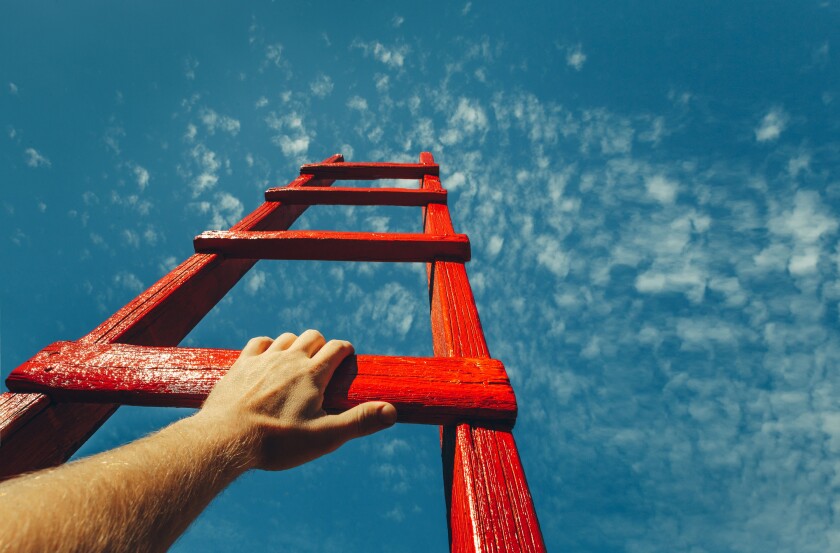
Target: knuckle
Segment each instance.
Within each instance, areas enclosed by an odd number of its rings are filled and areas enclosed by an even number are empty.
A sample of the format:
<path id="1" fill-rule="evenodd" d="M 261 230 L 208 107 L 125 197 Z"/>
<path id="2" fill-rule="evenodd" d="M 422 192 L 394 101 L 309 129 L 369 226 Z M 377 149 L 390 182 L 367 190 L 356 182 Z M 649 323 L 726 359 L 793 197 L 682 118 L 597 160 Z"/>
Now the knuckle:
<path id="1" fill-rule="evenodd" d="M 339 351 L 340 352 L 352 350 L 353 346 L 348 341 L 344 340 L 337 339 L 333 339 L 328 342 L 328 344 L 331 348 Z"/>

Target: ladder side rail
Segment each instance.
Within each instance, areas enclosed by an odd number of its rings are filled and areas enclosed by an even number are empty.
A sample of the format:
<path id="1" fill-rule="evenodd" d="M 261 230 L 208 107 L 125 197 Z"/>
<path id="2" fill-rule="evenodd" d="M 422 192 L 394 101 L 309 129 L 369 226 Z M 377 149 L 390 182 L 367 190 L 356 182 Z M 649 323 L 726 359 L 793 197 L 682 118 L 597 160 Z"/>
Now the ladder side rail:
<path id="1" fill-rule="evenodd" d="M 257 260 L 226 260 L 214 254 L 194 254 L 79 341 L 97 343 L 119 342 L 140 345 L 177 345 L 254 264 Z M 6 428 L 0 447 L 0 480 L 20 473 L 56 465 L 66 461 L 116 409 L 116 404 L 47 403 L 37 398 L 30 401 L 25 409 L 0 409 L 0 428 Z M 267 230 L 291 225 L 308 206 L 288 206 L 267 201 L 235 226 L 231 230 Z M 288 186 L 330 186 L 333 180 L 318 180 L 310 175 L 302 175 Z M 344 160 L 339 153 L 327 159 L 324 163 L 338 163 Z M 4 394 L 3 404 L 15 403 Z"/>
<path id="2" fill-rule="evenodd" d="M 513 435 L 509 432 L 461 424 L 441 427 L 442 459 L 451 551 L 456 552 L 475 552 L 542 551 L 546 550 L 531 496 Z M 432 333 L 435 356 L 490 357 L 472 292 L 463 263 L 439 261 L 427 264 L 430 292 Z M 454 233 L 448 207 L 443 205 L 429 205 L 424 211 L 424 232 L 436 234 Z M 439 177 L 425 176 L 422 183 L 422 189 L 436 190 L 441 188 Z M 431 153 L 423 152 L 420 157 L 421 163 L 434 163 Z"/>

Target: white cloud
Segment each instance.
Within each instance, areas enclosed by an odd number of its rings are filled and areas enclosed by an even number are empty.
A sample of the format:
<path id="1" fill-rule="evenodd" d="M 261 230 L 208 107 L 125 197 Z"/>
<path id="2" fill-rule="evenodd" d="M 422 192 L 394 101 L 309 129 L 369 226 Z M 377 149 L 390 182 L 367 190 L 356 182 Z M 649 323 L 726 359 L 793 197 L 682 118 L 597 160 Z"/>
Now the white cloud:
<path id="1" fill-rule="evenodd" d="M 392 509 L 388 510 L 383 516 L 386 518 L 398 523 L 404 521 L 405 515 L 401 506 L 396 504 Z"/>
<path id="2" fill-rule="evenodd" d="M 288 136 L 281 136 L 276 139 L 276 143 L 280 146 L 283 153 L 288 157 L 297 158 L 305 155 L 308 150 L 310 139 L 306 136 L 300 136 L 296 138 L 291 138 Z"/>
<path id="3" fill-rule="evenodd" d="M 775 108 L 766 114 L 763 118 L 760 124 L 755 130 L 755 137 L 758 142 L 762 142 L 773 141 L 777 139 L 787 126 L 788 118 L 787 114 L 781 108 Z"/>
<path id="4" fill-rule="evenodd" d="M 232 226 L 242 218 L 244 207 L 240 200 L 228 193 L 223 192 L 215 195 L 215 201 L 209 206 L 212 213 L 212 218 L 210 224 L 210 229 L 217 230 Z"/>
<path id="5" fill-rule="evenodd" d="M 222 164 L 218 158 L 216 153 L 208 148 L 204 144 L 200 143 L 194 146 L 190 151 L 190 155 L 194 163 L 199 169 L 198 175 L 193 178 L 190 183 L 194 198 L 195 197 L 215 187 L 219 179 L 217 172 L 221 168 Z"/>
<path id="6" fill-rule="evenodd" d="M 768 227 L 772 233 L 792 238 L 795 243 L 802 246 L 814 244 L 822 237 L 834 233 L 838 227 L 838 222 L 830 214 L 818 192 L 799 190 L 794 196 L 792 208 L 781 212 L 769 220 Z"/>
<path id="7" fill-rule="evenodd" d="M 566 61 L 567 65 L 578 71 L 582 69 L 586 61 L 587 57 L 583 52 L 581 43 L 567 49 L 566 56 Z"/>
<path id="8" fill-rule="evenodd" d="M 645 183 L 646 190 L 648 195 L 657 201 L 663 204 L 669 204 L 673 203 L 676 197 L 679 187 L 678 183 L 661 175 L 654 175 L 646 178 Z"/>
<path id="9" fill-rule="evenodd" d="M 491 237 L 488 243 L 487 248 L 487 253 L 490 258 L 493 258 L 497 256 L 501 250 L 504 243 L 504 237 L 500 235 L 496 234 Z"/>
<path id="10" fill-rule="evenodd" d="M 18 93 L 18 87 L 15 83 L 11 82 L 8 83 L 9 93 L 13 95 L 19 94 Z"/>
<path id="11" fill-rule="evenodd" d="M 410 446 L 405 440 L 398 438 L 393 438 L 379 445 L 376 452 L 387 457 L 392 457 L 396 454 L 412 450 Z"/>
<path id="12" fill-rule="evenodd" d="M 320 74 L 310 85 L 311 93 L 320 98 L 324 98 L 330 94 L 334 87 L 332 79 L 327 74 Z"/>
<path id="13" fill-rule="evenodd" d="M 449 117 L 448 126 L 441 135 L 440 139 L 443 144 L 450 145 L 456 144 L 469 135 L 480 134 L 482 139 L 489 128 L 489 121 L 485 111 L 478 101 L 465 98 L 460 98 L 454 113 Z"/>
<path id="14" fill-rule="evenodd" d="M 188 124 L 183 138 L 187 142 L 193 142 L 197 135 L 197 127 L 192 124 Z"/>
<path id="15" fill-rule="evenodd" d="M 266 272 L 256 269 L 252 269 L 246 282 L 246 293 L 252 296 L 257 294 L 260 290 L 264 288 L 267 278 Z"/>
<path id="16" fill-rule="evenodd" d="M 50 167 L 51 163 L 49 159 L 45 156 L 33 148 L 27 148 L 24 152 L 26 159 L 26 164 L 30 167 L 34 168 L 41 167 Z"/>
<path id="17" fill-rule="evenodd" d="M 689 299 L 695 303 L 702 301 L 705 292 L 706 280 L 705 272 L 696 267 L 687 264 L 669 268 L 663 267 L 646 271 L 636 277 L 635 286 L 640 293 L 650 293 L 654 294 L 670 292 L 684 293 Z"/>
<path id="18" fill-rule="evenodd" d="M 534 241 L 537 258 L 538 263 L 543 266 L 556 276 L 561 278 L 567 276 L 570 266 L 570 261 L 567 253 L 563 251 L 559 242 L 555 236 L 543 235 L 537 237 Z"/>
<path id="19" fill-rule="evenodd" d="M 272 142 L 280 147 L 285 156 L 290 157 L 297 161 L 303 161 L 307 152 L 311 141 L 315 134 L 305 128 L 302 115 L 296 110 L 291 110 L 279 116 L 276 112 L 270 112 L 265 120 L 270 129 L 279 133 L 272 137 Z"/>
<path id="20" fill-rule="evenodd" d="M 355 41 L 351 46 L 362 50 L 365 56 L 373 56 L 375 59 L 393 69 L 398 69 L 403 67 L 407 55 L 409 51 L 409 47 L 405 45 L 388 47 L 377 41 L 367 42 Z"/>
<path id="21" fill-rule="evenodd" d="M 136 248 L 140 245 L 140 237 L 138 233 L 132 230 L 128 229 L 123 229 L 121 234 L 125 243 L 130 246 Z"/>
<path id="22" fill-rule="evenodd" d="M 283 47 L 281 43 L 276 43 L 266 47 L 266 61 L 280 68 L 283 64 L 282 55 Z"/>
<path id="23" fill-rule="evenodd" d="M 148 185 L 150 179 L 150 175 L 147 169 L 139 165 L 134 165 L 133 170 L 136 180 L 138 186 L 141 192 L 145 190 Z"/>
<path id="24" fill-rule="evenodd" d="M 809 169 L 811 158 L 810 154 L 806 152 L 801 152 L 788 160 L 787 168 L 790 175 L 794 179 L 798 177 L 800 173 Z"/>
<path id="25" fill-rule="evenodd" d="M 267 106 L 269 103 L 268 99 L 264 96 L 261 96 L 255 103 L 255 108 L 259 109 Z"/>
<path id="26" fill-rule="evenodd" d="M 237 135 L 240 129 L 240 122 L 237 120 L 225 115 L 221 115 L 211 109 L 203 109 L 200 116 L 201 120 L 210 135 L 215 134 L 217 129 L 228 133 L 233 136 Z"/>
<path id="27" fill-rule="evenodd" d="M 199 65 L 199 61 L 192 57 L 193 56 L 188 56 L 184 61 L 184 75 L 186 79 L 191 80 L 195 80 L 196 75 L 196 71 Z"/>
<path id="28" fill-rule="evenodd" d="M 392 18 L 391 23 L 391 24 L 394 28 L 398 28 L 401 27 L 405 20 L 404 16 L 396 15 Z"/>
<path id="29" fill-rule="evenodd" d="M 368 105 L 367 100 L 359 96 L 354 96 L 347 100 L 347 107 L 354 110 L 360 111 L 364 111 L 368 109 Z"/>
<path id="30" fill-rule="evenodd" d="M 144 288 L 142 281 L 133 273 L 126 271 L 121 271 L 114 276 L 113 279 L 114 284 L 131 292 L 136 293 L 141 292 Z"/>
<path id="31" fill-rule="evenodd" d="M 103 139 L 107 148 L 111 150 L 114 154 L 119 155 L 121 154 L 121 150 L 119 141 L 121 137 L 125 136 L 125 131 L 122 127 L 116 126 L 112 126 L 106 129 Z"/>

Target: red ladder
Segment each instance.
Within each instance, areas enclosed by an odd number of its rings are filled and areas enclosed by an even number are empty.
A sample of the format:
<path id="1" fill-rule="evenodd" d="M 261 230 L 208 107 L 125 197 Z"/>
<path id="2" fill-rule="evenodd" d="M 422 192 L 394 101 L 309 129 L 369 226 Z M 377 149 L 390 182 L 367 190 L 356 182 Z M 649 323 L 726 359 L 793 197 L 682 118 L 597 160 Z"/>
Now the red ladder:
<path id="1" fill-rule="evenodd" d="M 265 203 L 229 230 L 204 232 L 194 239 L 196 253 L 79 341 L 52 343 L 13 371 L 5 381 L 12 392 L 0 395 L 0 478 L 64 462 L 121 404 L 197 407 L 237 357 L 239 351 L 175 347 L 259 259 L 306 259 L 357 261 L 421 261 L 427 264 L 435 358 L 358 355 L 348 358 L 337 370 L 325 394 L 325 410 L 337 412 L 369 400 L 384 400 L 395 404 L 400 422 L 441 424 L 442 458 L 451 550 L 460 552 L 545 551 L 542 535 L 511 429 L 516 419 L 516 401 L 502 362 L 490 358 L 464 265 L 471 258 L 468 237 L 454 232 L 438 167 L 430 153 L 423 152 L 417 164 L 379 163 L 347 163 L 337 154 L 321 163 L 301 166 L 300 176 L 285 187 L 268 189 Z M 308 206 L 323 204 L 422 206 L 425 231 L 421 234 L 370 233 L 287 230 Z M 334 181 L 385 179 L 420 179 L 421 188 L 330 188 Z"/>

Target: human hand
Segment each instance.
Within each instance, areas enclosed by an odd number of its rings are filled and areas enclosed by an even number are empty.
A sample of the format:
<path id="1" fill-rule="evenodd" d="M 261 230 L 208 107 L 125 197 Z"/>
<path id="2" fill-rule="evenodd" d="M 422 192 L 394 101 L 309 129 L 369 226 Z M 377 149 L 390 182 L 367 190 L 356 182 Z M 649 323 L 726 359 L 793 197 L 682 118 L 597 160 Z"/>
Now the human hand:
<path id="1" fill-rule="evenodd" d="M 323 409 L 324 391 L 336 368 L 344 358 L 353 353 L 353 347 L 349 342 L 338 340 L 328 341 L 316 330 L 307 330 L 299 336 L 287 332 L 273 340 L 264 336 L 250 340 L 235 363 L 213 389 L 196 417 L 210 422 L 214 431 L 222 431 L 233 437 L 236 449 L 245 456 L 245 469 L 283 470 L 302 464 L 334 450 L 350 439 L 368 435 L 391 426 L 396 420 L 396 409 L 387 402 L 367 402 L 336 415 L 328 415 Z"/>

